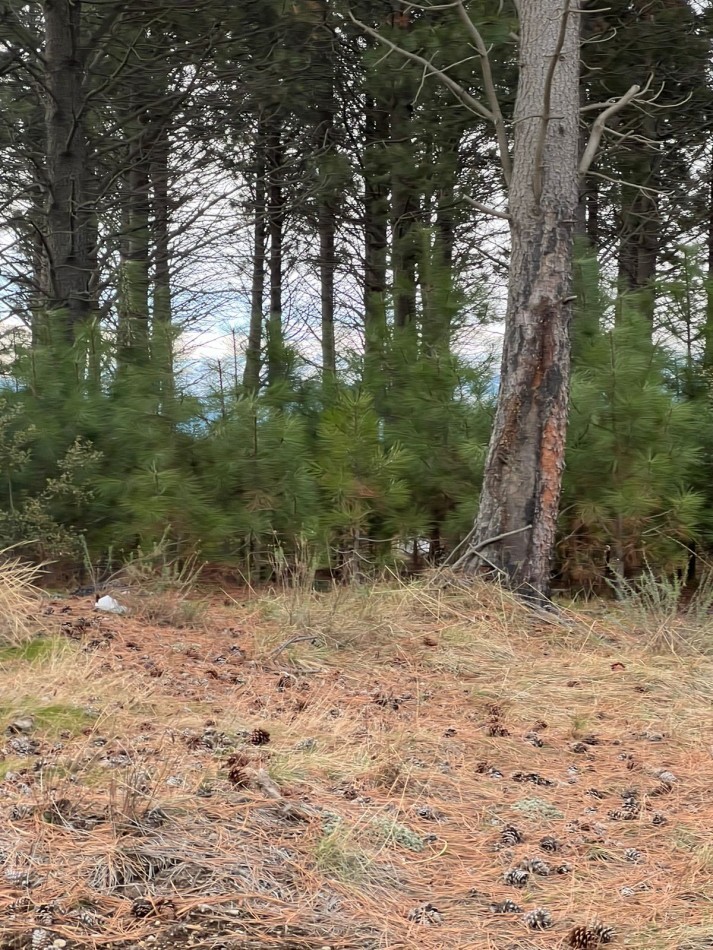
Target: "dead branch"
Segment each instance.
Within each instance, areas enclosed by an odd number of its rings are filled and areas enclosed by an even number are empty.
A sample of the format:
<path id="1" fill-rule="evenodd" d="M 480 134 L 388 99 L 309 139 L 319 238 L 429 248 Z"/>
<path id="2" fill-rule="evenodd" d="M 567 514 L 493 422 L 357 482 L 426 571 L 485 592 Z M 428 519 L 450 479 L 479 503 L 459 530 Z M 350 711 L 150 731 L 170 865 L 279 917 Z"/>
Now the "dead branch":
<path id="1" fill-rule="evenodd" d="M 314 636 L 298 636 L 290 639 L 281 644 L 267 655 L 266 659 L 270 659 L 296 643 L 309 641 L 314 642 L 320 638 Z"/>
<path id="2" fill-rule="evenodd" d="M 607 121 L 614 115 L 635 99 L 641 91 L 641 87 L 636 83 L 620 98 L 603 111 L 595 120 L 579 166 L 579 174 L 581 178 L 587 174 L 599 148 L 602 136 L 605 130 Z"/>
<path id="3" fill-rule="evenodd" d="M 352 22 L 362 30 L 392 51 L 398 53 L 405 58 L 420 65 L 432 75 L 436 76 L 467 108 L 488 121 L 494 122 L 494 115 L 481 102 L 467 92 L 460 84 L 456 82 L 442 70 L 434 66 L 431 62 L 421 55 L 406 50 L 382 35 L 377 31 L 355 18 L 349 10 L 349 16 Z"/>
<path id="4" fill-rule="evenodd" d="M 472 207 L 482 212 L 487 215 L 508 221 L 511 221 L 511 217 L 509 213 L 493 209 L 466 195 L 462 197 Z"/>
<path id="5" fill-rule="evenodd" d="M 506 184 L 510 184 L 511 172 L 511 165 L 507 133 L 493 78 L 487 49 L 479 31 L 465 9 L 463 0 L 457 0 L 458 14 L 473 42 L 480 57 L 481 69 L 485 91 L 496 132 L 503 174 Z"/>
<path id="6" fill-rule="evenodd" d="M 453 567 L 453 570 L 457 570 L 467 559 L 476 554 L 487 563 L 491 563 L 480 552 L 492 544 L 505 538 L 519 534 L 532 529 L 532 525 L 530 524 L 523 527 L 502 533 L 484 540 L 473 546 L 469 547 L 463 555 L 458 560 Z"/>

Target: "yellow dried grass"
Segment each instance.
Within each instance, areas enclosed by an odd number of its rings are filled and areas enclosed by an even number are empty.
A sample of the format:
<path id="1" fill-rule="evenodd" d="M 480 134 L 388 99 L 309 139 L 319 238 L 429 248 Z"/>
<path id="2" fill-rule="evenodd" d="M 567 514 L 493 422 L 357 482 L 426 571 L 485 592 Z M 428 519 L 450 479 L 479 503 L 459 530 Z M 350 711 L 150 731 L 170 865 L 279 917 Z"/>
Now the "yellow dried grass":
<path id="1" fill-rule="evenodd" d="M 55 689 L 60 700 L 73 693 L 85 700 L 90 685 L 101 714 L 88 734 L 70 737 L 61 751 L 42 750 L 47 761 L 32 784 L 35 814 L 8 822 L 5 867 L 30 863 L 38 880 L 31 899 L 93 906 L 102 913 L 101 938 L 88 933 L 65 914 L 52 931 L 80 943 L 138 941 L 176 925 L 168 919 L 131 917 L 134 894 L 168 897 L 191 933 L 216 941 L 218 931 L 259 947 L 422 948 L 561 947 L 569 927 L 598 917 L 613 925 L 628 948 L 672 950 L 705 937 L 711 900 L 712 828 L 710 705 L 713 698 L 713 662 L 703 655 L 656 654 L 624 621 L 620 610 L 571 610 L 558 622 L 531 613 L 503 591 L 481 585 L 441 587 L 441 577 L 414 586 L 324 595 L 280 593 L 264 601 L 248 597 L 210 606 L 205 630 L 176 631 L 131 617 L 94 618 L 89 602 L 71 601 L 68 618 L 93 617 L 85 641 L 102 640 L 94 653 L 55 658 L 53 666 L 16 669 L 21 691 Z M 289 819 L 258 787 L 230 783 L 226 758 L 236 749 L 249 759 L 249 769 L 268 771 L 289 804 L 312 809 L 307 820 Z M 107 820 L 86 832 L 44 822 L 41 810 L 58 797 L 72 798 L 83 810 L 107 815 Z M 495 917 L 487 905 L 506 898 L 550 909 L 556 926 L 545 934 L 528 933 L 520 917 Z M 530 856 L 571 864 L 571 873 L 531 879 L 522 892 L 505 885 L 503 871 Z M 634 822 L 609 818 L 631 786 L 637 787 L 644 810 Z M 409 910 L 429 901 L 444 915 L 441 926 L 426 927 L 408 920 Z M 516 824 L 526 840 L 510 849 L 498 846 L 504 824 Z M 165 823 L 129 831 L 150 807 L 166 813 Z M 253 748 L 241 734 L 259 726 L 271 732 L 270 744 Z M 563 851 L 554 857 L 538 851 L 538 840 L 548 833 L 562 842 Z M 9 806 L 29 801 L 15 782 L 5 783 Z M 19 896 L 0 876 L 0 911 Z M 73 761 L 72 781 L 53 777 L 50 766 Z M 677 781 L 659 796 L 661 768 L 673 772 Z M 406 832 L 436 838 L 413 851 Z M 131 760 L 125 768 L 107 761 L 121 749 Z M 550 786 L 512 778 L 518 773 L 541 776 Z M 536 748 L 525 737 L 537 728 L 545 744 Z M 628 847 L 641 851 L 640 865 L 625 859 Z M 488 734 L 495 718 L 510 734 Z M 304 635 L 306 639 L 275 653 L 283 643 Z M 656 811 L 668 822 L 654 825 Z"/>
<path id="2" fill-rule="evenodd" d="M 0 549 L 0 645 L 16 645 L 30 639 L 37 630 L 36 617 L 40 594 L 37 583 L 42 573 L 42 568 L 28 563 L 13 554 L 11 548 Z"/>

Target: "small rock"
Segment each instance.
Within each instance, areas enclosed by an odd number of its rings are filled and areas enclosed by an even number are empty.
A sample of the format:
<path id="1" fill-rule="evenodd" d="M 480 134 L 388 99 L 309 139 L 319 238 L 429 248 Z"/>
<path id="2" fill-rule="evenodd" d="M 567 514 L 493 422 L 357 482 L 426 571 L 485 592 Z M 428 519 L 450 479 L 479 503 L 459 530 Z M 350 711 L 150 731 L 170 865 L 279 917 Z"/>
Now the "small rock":
<path id="1" fill-rule="evenodd" d="M 33 717 L 28 715 L 19 717 L 11 722 L 6 729 L 7 734 L 12 735 L 23 734 L 27 734 L 31 732 L 34 726 L 34 721 Z"/>

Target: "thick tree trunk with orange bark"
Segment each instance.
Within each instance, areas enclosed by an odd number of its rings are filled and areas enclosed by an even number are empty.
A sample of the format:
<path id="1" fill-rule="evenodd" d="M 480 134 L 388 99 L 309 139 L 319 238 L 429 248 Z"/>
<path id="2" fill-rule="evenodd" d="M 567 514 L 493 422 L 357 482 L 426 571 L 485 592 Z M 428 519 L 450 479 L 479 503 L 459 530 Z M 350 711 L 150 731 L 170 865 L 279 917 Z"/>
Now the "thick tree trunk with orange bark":
<path id="1" fill-rule="evenodd" d="M 520 0 L 520 72 L 515 114 L 512 176 L 509 189 L 512 249 L 499 397 L 472 546 L 460 564 L 470 570 L 498 571 L 509 585 L 540 602 L 548 597 L 565 450 L 570 364 L 571 277 L 575 220 L 578 198 L 579 16 L 573 5 L 563 6 L 562 0 Z"/>

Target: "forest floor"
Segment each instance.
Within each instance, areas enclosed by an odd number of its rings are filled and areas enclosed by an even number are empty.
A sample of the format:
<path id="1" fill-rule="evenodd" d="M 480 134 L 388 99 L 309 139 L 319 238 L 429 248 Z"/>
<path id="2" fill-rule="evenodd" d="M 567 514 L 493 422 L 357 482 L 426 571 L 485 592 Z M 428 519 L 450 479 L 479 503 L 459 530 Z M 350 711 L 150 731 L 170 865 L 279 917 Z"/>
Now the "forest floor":
<path id="1" fill-rule="evenodd" d="M 580 946 L 599 946 L 594 920 L 616 931 L 612 944 L 640 950 L 702 950 L 713 947 L 713 661 L 713 626 L 671 616 L 658 618 L 602 603 L 566 610 L 567 624 L 535 616 L 492 587 L 443 587 L 427 580 L 409 587 L 256 593 L 234 590 L 114 595 L 132 607 L 126 616 L 98 613 L 92 597 L 49 596 L 16 623 L 16 645 L 0 649 L 0 947 L 267 948 L 297 950 L 484 948 L 519 950 L 568 946 L 578 925 Z M 553 926 L 533 930 L 524 915 L 539 908 L 546 912 L 530 921 Z"/>

